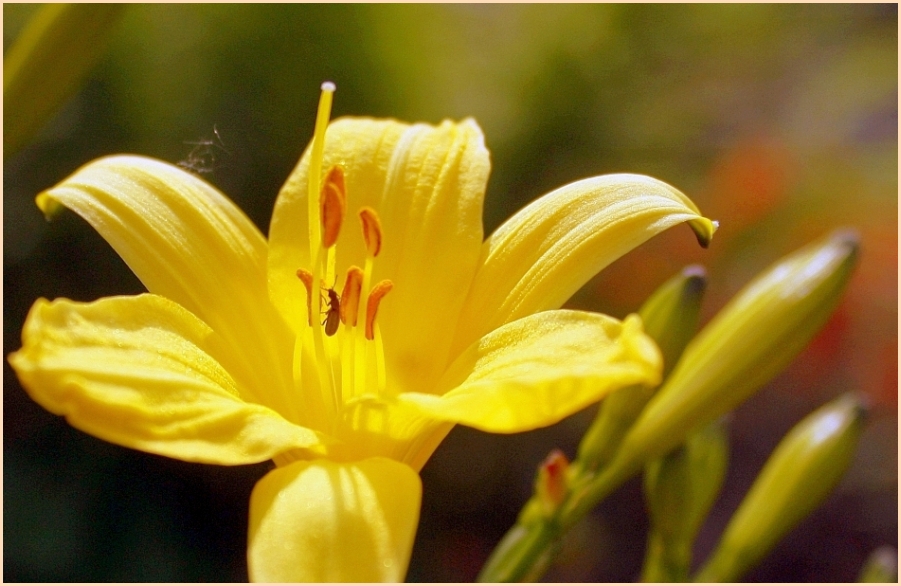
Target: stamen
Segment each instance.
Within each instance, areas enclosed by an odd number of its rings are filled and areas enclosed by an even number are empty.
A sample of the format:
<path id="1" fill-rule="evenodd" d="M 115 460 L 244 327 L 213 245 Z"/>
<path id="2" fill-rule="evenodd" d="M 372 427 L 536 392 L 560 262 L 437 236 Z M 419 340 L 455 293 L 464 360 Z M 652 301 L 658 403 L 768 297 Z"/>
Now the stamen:
<path id="1" fill-rule="evenodd" d="M 343 198 L 346 193 L 346 185 L 344 172 L 342 165 L 333 165 L 326 176 L 325 183 L 333 183 L 338 190 L 342 195 Z"/>
<path id="2" fill-rule="evenodd" d="M 389 280 L 383 280 L 374 286 L 369 295 L 367 302 L 367 309 L 365 335 L 368 340 L 374 340 L 374 326 L 376 315 L 380 301 L 393 287 L 393 283 Z"/>
<path id="3" fill-rule="evenodd" d="M 346 191 L 343 170 L 341 166 L 335 165 L 329 170 L 320 194 L 320 216 L 322 224 L 322 243 L 325 248 L 330 248 L 336 243 L 346 210 Z"/>
<path id="4" fill-rule="evenodd" d="M 364 238 L 367 250 L 372 257 L 378 256 L 381 246 L 381 237 L 382 233 L 379 219 L 377 213 L 372 208 L 364 207 L 358 212 L 361 220 Z"/>
<path id="5" fill-rule="evenodd" d="M 356 326 L 358 319 L 358 310 L 363 278 L 363 272 L 358 266 L 351 266 L 348 270 L 344 288 L 341 297 L 341 303 L 340 312 L 341 322 L 352 327 Z"/>
<path id="6" fill-rule="evenodd" d="M 298 278 L 302 281 L 306 288 L 307 294 L 308 325 L 312 325 L 312 302 L 313 280 L 313 275 L 308 271 L 302 268 L 296 272 Z"/>

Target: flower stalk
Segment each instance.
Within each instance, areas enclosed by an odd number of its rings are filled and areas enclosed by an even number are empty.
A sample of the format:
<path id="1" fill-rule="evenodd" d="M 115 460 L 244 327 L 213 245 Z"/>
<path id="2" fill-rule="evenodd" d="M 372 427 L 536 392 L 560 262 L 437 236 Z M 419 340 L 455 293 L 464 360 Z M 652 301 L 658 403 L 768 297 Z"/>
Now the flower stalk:
<path id="1" fill-rule="evenodd" d="M 641 582 L 685 582 L 689 579 L 694 541 L 702 524 L 718 495 L 726 474 L 728 455 L 727 428 L 724 419 L 719 419 L 690 434 L 685 443 L 668 454 L 646 465 L 644 473 L 644 491 L 651 524 L 641 578 Z"/>

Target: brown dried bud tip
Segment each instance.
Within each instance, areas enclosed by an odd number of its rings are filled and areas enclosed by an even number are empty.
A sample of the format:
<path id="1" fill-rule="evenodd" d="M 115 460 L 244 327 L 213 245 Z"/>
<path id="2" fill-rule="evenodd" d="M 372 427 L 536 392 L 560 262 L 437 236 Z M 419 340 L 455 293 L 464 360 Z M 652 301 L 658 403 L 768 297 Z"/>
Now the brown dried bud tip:
<path id="1" fill-rule="evenodd" d="M 374 340 L 374 327 L 375 319 L 379 304 L 381 300 L 393 287 L 393 283 L 389 280 L 383 280 L 373 287 L 369 295 L 367 302 L 367 309 L 365 334 L 367 339 Z"/>
<path id="2" fill-rule="evenodd" d="M 348 270 L 343 291 L 341 296 L 340 317 L 342 323 L 348 324 L 352 327 L 356 326 L 358 319 L 359 302 L 362 288 L 363 272 L 359 267 L 351 266 Z"/>
<path id="3" fill-rule="evenodd" d="M 307 294 L 308 325 L 312 325 L 312 312 L 311 305 L 312 295 L 313 275 L 309 272 L 301 268 L 296 273 L 298 278 L 302 281 L 306 288 Z"/>
<path id="4" fill-rule="evenodd" d="M 372 208 L 364 207 L 358 212 L 361 220 L 364 239 L 368 253 L 374 257 L 378 256 L 381 246 L 382 231 L 377 213 Z"/>
<path id="5" fill-rule="evenodd" d="M 322 226 L 322 243 L 325 248 L 330 248 L 336 243 L 346 210 L 346 191 L 343 170 L 340 166 L 335 165 L 328 172 L 320 193 L 320 211 Z"/>

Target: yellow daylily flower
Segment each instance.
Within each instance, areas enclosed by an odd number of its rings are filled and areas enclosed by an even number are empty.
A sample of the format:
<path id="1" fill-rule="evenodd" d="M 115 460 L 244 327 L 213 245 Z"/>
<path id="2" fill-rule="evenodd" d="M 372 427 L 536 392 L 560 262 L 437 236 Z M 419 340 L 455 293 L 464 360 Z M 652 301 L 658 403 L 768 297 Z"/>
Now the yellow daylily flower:
<path id="1" fill-rule="evenodd" d="M 553 424 L 619 387 L 660 382 L 661 355 L 634 315 L 620 321 L 603 315 L 557 309 L 585 281 L 624 252 L 674 224 L 688 221 L 703 242 L 716 229 L 682 193 L 659 181 L 637 175 L 613 175 L 583 180 L 556 190 L 522 210 L 483 242 L 481 210 L 490 164 L 481 131 L 473 120 L 435 126 L 360 118 L 328 119 L 334 86 L 324 84 L 313 141 L 278 195 L 267 240 L 232 202 L 201 179 L 169 164 L 137 156 L 113 156 L 92 162 L 36 199 L 46 215 L 63 206 L 81 215 L 107 239 L 147 287 L 149 294 L 84 302 L 37 300 L 23 328 L 23 348 L 8 358 L 31 398 L 80 429 L 121 445 L 184 460 L 220 464 L 246 464 L 272 459 L 278 466 L 259 481 L 251 496 L 248 566 L 254 581 L 399 581 L 405 576 L 418 519 L 421 489 L 418 472 L 453 425 L 460 423 L 490 432 L 511 433 Z"/>

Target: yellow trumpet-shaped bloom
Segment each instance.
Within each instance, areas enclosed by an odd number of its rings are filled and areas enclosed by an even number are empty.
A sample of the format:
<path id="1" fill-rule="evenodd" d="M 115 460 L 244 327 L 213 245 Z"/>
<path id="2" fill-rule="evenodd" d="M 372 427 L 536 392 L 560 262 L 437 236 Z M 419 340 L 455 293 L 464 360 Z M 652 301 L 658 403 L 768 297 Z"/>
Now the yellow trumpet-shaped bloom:
<path id="1" fill-rule="evenodd" d="M 490 432 L 511 433 L 553 424 L 619 387 L 660 382 L 661 355 L 634 315 L 620 321 L 598 314 L 557 309 L 585 281 L 624 252 L 670 226 L 688 221 L 703 243 L 716 229 L 682 193 L 659 181 L 637 175 L 612 175 L 583 180 L 556 190 L 523 209 L 483 242 L 481 208 L 490 165 L 481 130 L 472 120 L 435 126 L 363 118 L 329 119 L 333 86 L 325 83 L 313 141 L 278 195 L 267 240 L 232 202 L 201 179 L 169 164 L 137 156 L 113 156 L 92 162 L 36 199 L 48 216 L 62 205 L 78 213 L 107 239 L 147 287 L 149 294 L 85 302 L 37 300 L 23 328 L 23 347 L 8 358 L 32 399 L 81 430 L 125 446 L 198 463 L 241 464 L 273 460 L 278 465 L 258 483 L 251 496 L 248 558 L 250 579 L 265 581 L 395 581 L 404 579 L 418 520 L 421 487 L 418 472 L 453 425 L 460 423 Z"/>

